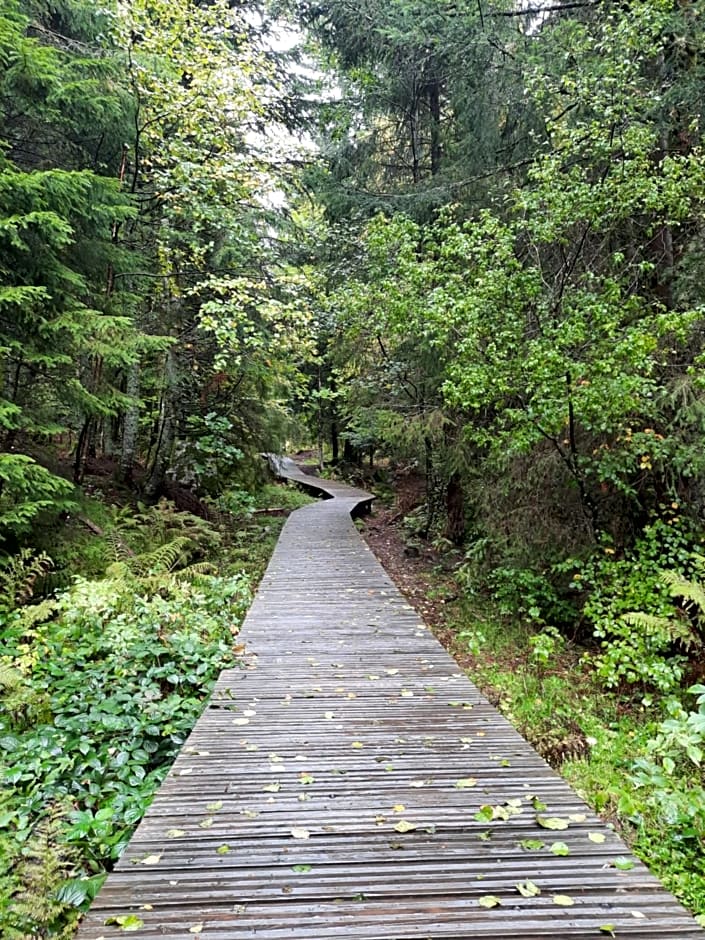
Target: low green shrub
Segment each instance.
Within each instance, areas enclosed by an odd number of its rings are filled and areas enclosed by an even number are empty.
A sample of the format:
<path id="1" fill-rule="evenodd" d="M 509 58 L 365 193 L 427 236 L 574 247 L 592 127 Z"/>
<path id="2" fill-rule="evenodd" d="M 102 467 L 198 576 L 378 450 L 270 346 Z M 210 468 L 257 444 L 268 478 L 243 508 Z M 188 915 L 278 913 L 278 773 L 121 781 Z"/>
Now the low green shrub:
<path id="1" fill-rule="evenodd" d="M 586 561 L 563 564 L 561 570 L 572 568 L 571 589 L 581 592 L 584 598 L 583 617 L 600 643 L 600 651 L 591 658 L 598 678 L 608 688 L 631 686 L 666 694 L 677 688 L 682 680 L 686 663 L 687 636 L 684 632 L 681 612 L 663 576 L 664 569 L 676 572 L 684 578 L 691 578 L 697 569 L 693 535 L 675 519 L 669 521 L 656 520 L 646 527 L 632 549 L 619 558 L 608 543 Z"/>
<path id="2" fill-rule="evenodd" d="M 45 934 L 91 900 L 102 872 L 118 858 L 200 712 L 219 671 L 235 663 L 232 641 L 250 601 L 249 579 L 243 575 L 232 577 L 197 576 L 188 582 L 164 574 L 161 589 L 150 597 L 134 592 L 134 583 L 80 579 L 45 610 L 53 619 L 33 623 L 32 608 L 21 608 L 6 616 L 0 650 L 5 684 L 0 683 L 0 697 L 20 704 L 0 710 L 0 779 L 6 795 L 1 805 L 4 850 L 0 871 L 5 900 L 0 905 L 0 933 L 9 939 Z M 28 863 L 36 854 L 36 836 L 50 818 L 58 832 L 51 845 L 57 860 L 42 887 L 37 885 L 40 873 Z M 22 900 L 27 892 L 53 898 L 50 923 Z"/>

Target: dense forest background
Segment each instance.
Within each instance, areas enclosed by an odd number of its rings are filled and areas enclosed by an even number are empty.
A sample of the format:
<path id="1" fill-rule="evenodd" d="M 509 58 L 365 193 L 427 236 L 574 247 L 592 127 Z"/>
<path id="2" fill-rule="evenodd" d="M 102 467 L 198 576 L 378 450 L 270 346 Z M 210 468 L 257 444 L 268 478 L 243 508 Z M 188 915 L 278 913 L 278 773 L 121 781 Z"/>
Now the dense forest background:
<path id="1" fill-rule="evenodd" d="M 705 911 L 705 791 L 700 768 L 705 740 L 703 621 L 705 617 L 705 332 L 704 14 L 695 0 L 516 2 L 475 0 L 168 0 L 5 0 L 0 23 L 0 688 L 7 710 L 0 736 L 0 767 L 10 792 L 0 806 L 9 833 L 2 882 L 9 937 L 59 934 L 97 888 L 103 868 L 117 857 L 217 667 L 233 652 L 215 621 L 224 597 L 243 610 L 250 587 L 241 552 L 265 481 L 260 452 L 314 444 L 322 465 L 388 486 L 399 469 L 423 481 L 421 499 L 405 508 L 409 535 L 447 557 L 460 595 L 489 597 L 495 614 L 520 623 L 542 670 L 570 643 L 580 645 L 591 682 L 654 723 L 630 779 L 649 804 L 607 807 L 635 827 L 672 825 L 678 836 L 665 854 L 648 838 L 643 853 L 671 866 L 669 885 L 697 911 Z M 56 677 L 98 657 L 87 636 L 112 628 L 135 644 L 135 661 L 160 663 L 177 642 L 159 633 L 146 650 L 145 626 L 169 613 L 190 633 L 188 695 L 174 669 L 151 677 L 154 714 L 120 725 L 118 698 L 105 713 L 103 743 L 91 741 L 79 717 L 91 708 Z M 232 550 L 228 571 L 209 569 L 215 544 Z M 123 699 L 147 694 L 137 665 Z M 76 753 L 59 774 L 47 754 Z M 182 708 L 184 717 L 165 733 L 158 721 Z M 230 544 L 233 519 L 243 538 Z"/>

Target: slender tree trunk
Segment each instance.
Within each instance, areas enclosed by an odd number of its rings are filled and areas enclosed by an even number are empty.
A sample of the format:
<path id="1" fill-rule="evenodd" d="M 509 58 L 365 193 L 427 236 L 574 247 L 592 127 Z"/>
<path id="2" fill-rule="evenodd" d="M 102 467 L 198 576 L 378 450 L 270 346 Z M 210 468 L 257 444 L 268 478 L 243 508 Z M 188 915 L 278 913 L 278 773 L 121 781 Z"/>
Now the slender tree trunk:
<path id="1" fill-rule="evenodd" d="M 74 460 L 73 475 L 74 484 L 81 484 L 85 470 L 85 462 L 88 451 L 93 421 L 92 417 L 86 417 L 79 434 Z"/>
<path id="2" fill-rule="evenodd" d="M 673 285 L 675 264 L 675 254 L 673 234 L 673 230 L 668 224 L 664 224 L 661 228 L 655 241 L 656 249 L 659 255 L 656 263 L 659 275 L 658 292 L 665 306 L 670 310 L 674 307 Z M 660 149 L 659 160 L 663 160 L 669 152 L 668 134 L 664 129 L 660 136 Z"/>
<path id="3" fill-rule="evenodd" d="M 164 416 L 162 423 L 160 436 L 151 472 L 145 488 L 145 495 L 150 499 L 155 499 L 163 488 L 176 436 L 174 416 L 170 413 Z"/>
<path id="4" fill-rule="evenodd" d="M 599 520 L 597 504 L 590 494 L 586 480 L 582 472 L 580 456 L 577 441 L 577 428 L 574 402 L 572 392 L 572 376 L 570 372 L 566 374 L 566 381 L 568 401 L 568 420 L 570 456 L 566 462 L 573 475 L 579 491 L 582 511 L 589 526 L 592 535 L 595 539 L 599 530 Z"/>
<path id="5" fill-rule="evenodd" d="M 12 403 L 16 403 L 19 391 L 20 381 L 22 366 L 22 357 L 20 356 L 14 365 L 8 362 L 4 378 L 4 396 L 6 400 Z M 5 436 L 4 445 L 6 450 L 11 449 L 15 441 L 17 434 L 17 428 L 11 427 Z"/>
<path id="6" fill-rule="evenodd" d="M 450 465 L 451 471 L 444 491 L 446 523 L 446 537 L 455 544 L 461 544 L 465 535 L 466 528 L 465 515 L 465 498 L 462 474 L 458 468 L 459 460 L 459 445 L 458 440 L 461 435 L 462 419 L 459 413 L 449 414 L 444 429 L 444 464 Z"/>
<path id="7" fill-rule="evenodd" d="M 435 520 L 436 506 L 436 500 L 435 483 L 433 463 L 434 461 L 434 452 L 433 443 L 429 435 L 426 435 L 424 439 L 425 473 L 426 497 L 426 507 L 427 511 L 426 524 L 424 532 L 424 538 L 427 538 L 433 526 Z"/>
<path id="8" fill-rule="evenodd" d="M 122 439 L 118 473 L 118 477 L 121 482 L 132 483 L 138 437 L 140 413 L 140 406 L 138 401 L 140 390 L 141 366 L 138 361 L 131 365 L 127 374 L 126 387 L 126 394 L 134 401 L 128 407 L 124 415 Z"/>
<path id="9" fill-rule="evenodd" d="M 431 170 L 432 176 L 436 176 L 440 170 L 442 157 L 441 140 L 441 104 L 440 83 L 437 77 L 433 77 L 430 82 L 428 91 L 429 99 L 429 107 L 431 119 Z"/>
<path id="10" fill-rule="evenodd" d="M 332 459 L 333 465 L 337 465 L 340 460 L 340 447 L 338 425 L 337 420 L 334 415 L 331 424 L 331 437 Z"/>
<path id="11" fill-rule="evenodd" d="M 464 494 L 461 475 L 458 471 L 454 471 L 449 479 L 446 492 L 447 538 L 456 545 L 462 543 L 466 531 Z"/>
<path id="12" fill-rule="evenodd" d="M 330 435 L 332 455 L 332 462 L 334 466 L 339 463 L 340 453 L 337 406 L 335 395 L 337 391 L 337 386 L 334 374 L 329 377 L 329 385 L 333 394 L 329 407 L 330 421 Z"/>
<path id="13" fill-rule="evenodd" d="M 418 103 L 415 99 L 412 104 L 409 117 L 410 133 L 410 142 L 412 158 L 412 175 L 413 183 L 416 184 L 420 182 L 421 175 L 420 168 L 420 148 L 418 122 Z"/>
<path id="14" fill-rule="evenodd" d="M 145 495 L 151 499 L 156 498 L 163 486 L 171 457 L 176 436 L 175 402 L 177 391 L 177 372 L 174 350 L 170 349 L 167 353 L 165 367 L 165 389 L 163 394 L 159 428 L 152 467 L 145 489 Z"/>
<path id="15" fill-rule="evenodd" d="M 323 404 L 321 395 L 322 387 L 322 382 L 321 369 L 319 365 L 318 376 L 318 390 L 319 394 L 318 399 L 317 431 L 318 468 L 321 472 L 324 468 L 324 440 L 323 417 Z"/>

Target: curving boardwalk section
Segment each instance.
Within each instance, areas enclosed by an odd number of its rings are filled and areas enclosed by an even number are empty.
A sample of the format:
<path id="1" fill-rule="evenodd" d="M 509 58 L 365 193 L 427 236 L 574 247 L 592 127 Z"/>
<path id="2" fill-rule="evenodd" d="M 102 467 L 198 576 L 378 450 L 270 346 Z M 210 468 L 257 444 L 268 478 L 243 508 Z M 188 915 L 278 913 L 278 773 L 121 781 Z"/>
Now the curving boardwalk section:
<path id="1" fill-rule="evenodd" d="M 195 935 L 212 940 L 464 940 L 468 938 L 704 938 L 705 934 L 648 872 L 479 693 L 423 625 L 359 537 L 349 513 L 370 503 L 371 495 L 341 484 L 307 478 L 289 461 L 280 467 L 281 474 L 335 497 L 295 512 L 288 521 L 241 634 L 247 645 L 247 668 L 223 672 L 210 702 L 114 873 L 110 876 L 78 934 L 84 940 L 119 937 L 183 939 Z"/>

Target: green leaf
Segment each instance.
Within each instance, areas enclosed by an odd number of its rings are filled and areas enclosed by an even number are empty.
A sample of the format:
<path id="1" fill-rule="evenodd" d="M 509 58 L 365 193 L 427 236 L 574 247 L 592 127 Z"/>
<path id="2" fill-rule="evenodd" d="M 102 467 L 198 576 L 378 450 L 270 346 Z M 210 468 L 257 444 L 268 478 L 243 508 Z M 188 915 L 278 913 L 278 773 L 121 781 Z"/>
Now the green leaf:
<path id="1" fill-rule="evenodd" d="M 529 839 L 520 840 L 519 844 L 522 849 L 529 851 L 539 850 L 544 848 L 545 844 L 542 840 L 529 838 Z"/>
<path id="2" fill-rule="evenodd" d="M 162 857 L 162 852 L 157 854 L 151 854 L 139 860 L 138 859 L 138 864 L 147 865 L 155 865 L 160 862 Z"/>
<path id="3" fill-rule="evenodd" d="M 566 830 L 569 826 L 568 820 L 560 817 L 548 817 L 537 814 L 536 819 L 537 824 L 543 828 L 551 830 Z"/>
<path id="4" fill-rule="evenodd" d="M 482 907 L 489 909 L 491 909 L 501 905 L 501 899 L 496 896 L 492 895 L 481 896 L 478 900 L 478 904 Z"/>
<path id="5" fill-rule="evenodd" d="M 570 854 L 570 850 L 567 844 L 561 841 L 556 841 L 550 846 L 550 850 L 554 855 L 559 856 L 566 856 Z"/>
<path id="6" fill-rule="evenodd" d="M 126 932 L 140 930 L 144 925 L 144 921 L 137 916 L 132 914 L 128 915 L 120 915 L 107 918 L 104 922 L 106 926 L 116 925 Z"/>
<path id="7" fill-rule="evenodd" d="M 64 882 L 56 892 L 56 899 L 63 904 L 78 908 L 88 899 L 89 895 L 88 881 L 76 878 Z"/>
<path id="8" fill-rule="evenodd" d="M 516 890 L 524 897 L 527 898 L 535 897 L 541 894 L 541 889 L 530 880 L 526 880 L 515 885 Z"/>

